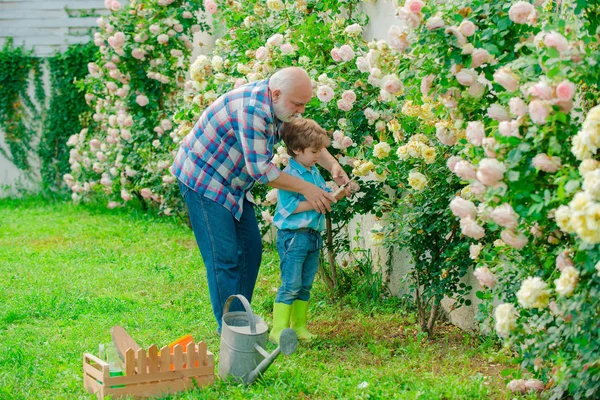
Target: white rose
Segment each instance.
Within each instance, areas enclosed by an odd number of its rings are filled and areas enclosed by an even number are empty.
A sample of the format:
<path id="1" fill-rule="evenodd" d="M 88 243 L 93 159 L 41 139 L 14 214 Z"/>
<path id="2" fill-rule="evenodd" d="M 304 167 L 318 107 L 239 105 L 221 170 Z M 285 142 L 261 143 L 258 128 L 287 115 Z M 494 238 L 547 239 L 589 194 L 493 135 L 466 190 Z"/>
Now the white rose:
<path id="1" fill-rule="evenodd" d="M 508 337 L 511 331 L 515 329 L 516 325 L 517 313 L 515 308 L 512 304 L 508 303 L 504 303 L 497 306 L 495 312 L 495 322 L 496 320 L 495 329 L 499 336 L 504 337 Z"/>
<path id="2" fill-rule="evenodd" d="M 550 293 L 547 289 L 547 284 L 540 277 L 528 277 L 521 285 L 521 287 L 516 295 L 520 305 L 527 309 L 536 308 L 540 309 L 545 307 L 548 305 Z"/>
<path id="3" fill-rule="evenodd" d="M 568 296 L 572 294 L 578 281 L 579 276 L 579 272 L 575 268 L 571 266 L 567 266 L 563 268 L 563 269 L 559 278 L 554 281 L 556 288 L 557 293 L 563 296 Z"/>

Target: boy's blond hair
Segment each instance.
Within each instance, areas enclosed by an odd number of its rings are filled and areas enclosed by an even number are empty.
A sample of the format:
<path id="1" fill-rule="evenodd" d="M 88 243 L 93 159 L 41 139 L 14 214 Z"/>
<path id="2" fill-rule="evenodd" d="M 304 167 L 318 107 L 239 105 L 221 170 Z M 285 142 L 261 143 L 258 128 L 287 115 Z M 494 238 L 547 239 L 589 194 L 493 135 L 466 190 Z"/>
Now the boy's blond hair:
<path id="1" fill-rule="evenodd" d="M 287 149 L 288 154 L 293 157 L 296 155 L 293 151 L 303 151 L 310 147 L 318 150 L 330 146 L 330 140 L 325 130 L 314 120 L 305 118 L 295 118 L 289 122 L 285 122 L 282 127 L 280 132 Z"/>

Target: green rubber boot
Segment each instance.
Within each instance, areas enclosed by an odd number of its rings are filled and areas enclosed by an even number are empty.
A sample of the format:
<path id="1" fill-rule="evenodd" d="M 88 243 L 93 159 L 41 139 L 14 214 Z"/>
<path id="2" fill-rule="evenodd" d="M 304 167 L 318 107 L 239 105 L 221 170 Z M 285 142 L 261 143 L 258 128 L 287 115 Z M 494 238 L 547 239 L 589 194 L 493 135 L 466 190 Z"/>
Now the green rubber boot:
<path id="1" fill-rule="evenodd" d="M 307 330 L 306 325 L 308 306 L 308 302 L 300 300 L 295 300 L 292 305 L 291 314 L 291 328 L 293 328 L 296 333 L 299 340 L 310 341 L 317 336 L 313 334 Z"/>
<path id="2" fill-rule="evenodd" d="M 289 328 L 290 314 L 291 314 L 292 306 L 284 303 L 275 302 L 273 308 L 273 327 L 270 333 L 269 338 L 270 341 L 276 344 L 279 344 L 279 340 L 281 333 L 284 329 Z"/>

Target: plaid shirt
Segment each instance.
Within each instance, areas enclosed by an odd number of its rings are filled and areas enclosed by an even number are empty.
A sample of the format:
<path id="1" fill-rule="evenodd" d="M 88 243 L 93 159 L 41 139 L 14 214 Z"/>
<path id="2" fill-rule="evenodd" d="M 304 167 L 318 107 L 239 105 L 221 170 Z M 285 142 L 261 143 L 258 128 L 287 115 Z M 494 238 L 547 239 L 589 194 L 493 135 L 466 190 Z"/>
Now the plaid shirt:
<path id="1" fill-rule="evenodd" d="M 263 183 L 267 183 L 278 178 L 281 172 L 271 161 L 274 154 L 274 144 L 279 141 L 278 130 L 272 109 L 272 102 L 268 86 L 268 80 L 262 80 L 245 85 L 227 93 L 219 98 L 205 110 L 192 130 L 184 139 L 170 170 L 173 175 L 188 187 L 200 194 L 221 204 L 230 211 L 237 220 L 241 219 L 244 198 L 256 181 Z"/>
<path id="2" fill-rule="evenodd" d="M 298 193 L 278 189 L 278 201 L 273 223 L 277 228 L 293 230 L 303 228 L 310 228 L 319 231 L 325 230 L 325 220 L 324 215 L 314 210 L 303 211 L 295 214 L 294 213 L 300 202 L 306 200 L 304 196 Z M 327 186 L 323 177 L 314 165 L 310 170 L 291 158 L 288 165 L 284 170 L 284 172 L 313 184 L 329 192 L 331 191 Z"/>

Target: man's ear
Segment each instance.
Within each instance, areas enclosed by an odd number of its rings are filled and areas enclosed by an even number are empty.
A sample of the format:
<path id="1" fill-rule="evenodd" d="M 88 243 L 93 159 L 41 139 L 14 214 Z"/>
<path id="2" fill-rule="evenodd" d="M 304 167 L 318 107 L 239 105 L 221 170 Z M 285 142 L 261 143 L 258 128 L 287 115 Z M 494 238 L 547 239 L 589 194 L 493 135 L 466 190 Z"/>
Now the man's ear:
<path id="1" fill-rule="evenodd" d="M 281 96 L 281 89 L 276 89 L 272 91 L 272 100 L 275 102 L 279 101 L 279 100 Z"/>

